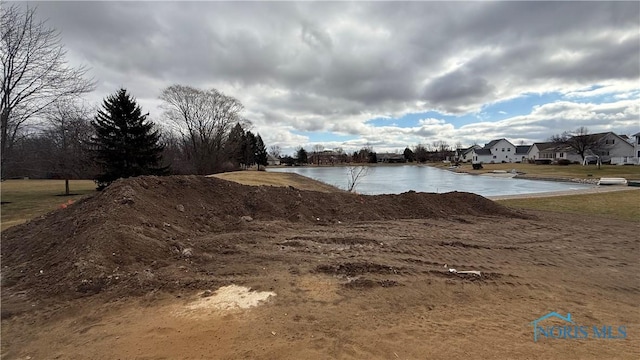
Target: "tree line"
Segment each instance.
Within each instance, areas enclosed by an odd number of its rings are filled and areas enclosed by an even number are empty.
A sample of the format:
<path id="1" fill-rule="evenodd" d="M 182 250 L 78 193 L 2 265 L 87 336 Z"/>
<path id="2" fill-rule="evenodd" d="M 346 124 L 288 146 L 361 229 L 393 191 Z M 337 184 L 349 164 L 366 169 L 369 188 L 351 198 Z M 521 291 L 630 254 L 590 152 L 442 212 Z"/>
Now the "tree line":
<path id="1" fill-rule="evenodd" d="M 241 116 L 244 108 L 238 100 L 215 89 L 204 90 L 182 85 L 168 86 L 160 95 L 163 105 L 163 116 L 168 125 L 161 125 L 150 120 L 127 90 L 121 89 L 106 97 L 98 109 L 92 109 L 82 101 L 83 95 L 95 89 L 95 80 L 86 78 L 88 69 L 84 67 L 75 68 L 68 66 L 59 32 L 36 20 L 35 8 L 12 5 L 0 7 L 1 21 L 0 60 L 2 64 L 0 124 L 2 178 L 23 177 L 52 178 L 93 178 L 101 188 L 118 178 L 148 174 L 208 174 L 251 167 L 267 166 L 267 151 L 261 136 L 250 131 L 251 122 Z"/>
<path id="2" fill-rule="evenodd" d="M 149 120 L 133 96 L 123 88 L 106 97 L 98 110 L 92 111 L 80 103 L 54 103 L 38 125 L 30 128 L 12 144 L 12 152 L 6 155 L 2 165 L 3 178 L 17 177 L 58 178 L 66 179 L 91 178 L 102 188 L 118 178 L 153 174 L 157 175 L 174 174 L 206 174 L 243 169 L 255 166 L 267 166 L 267 150 L 261 136 L 248 129 L 251 123 L 230 112 L 221 117 L 216 107 L 228 106 L 225 102 L 240 104 L 237 100 L 213 90 L 202 90 L 185 87 L 179 87 L 190 95 L 204 96 L 206 106 L 192 102 L 166 104 L 165 117 L 174 121 L 174 126 L 162 126 Z M 163 94 L 169 91 L 175 96 L 184 95 L 173 86 L 166 89 Z M 180 105 L 183 111 L 177 116 L 176 105 Z"/>
<path id="3" fill-rule="evenodd" d="M 445 141 L 435 141 L 431 144 L 418 144 L 412 147 L 407 146 L 401 154 L 406 162 L 419 162 L 419 163 L 440 161 L 452 158 L 455 154 L 455 149 L 462 149 L 462 143 L 456 143 L 455 148 L 450 145 Z M 367 145 L 356 151 L 350 154 L 346 153 L 341 149 L 337 149 L 334 151 L 341 162 L 356 163 L 377 163 L 379 153 L 375 151 L 372 146 Z M 317 154 L 321 154 L 324 150 L 323 145 L 314 145 L 311 151 L 307 151 L 304 147 L 300 146 L 294 152 L 293 156 L 289 155 L 280 157 L 281 163 L 287 165 L 297 165 L 308 164 L 312 162 L 310 158 L 315 157 L 317 160 Z M 276 153 L 271 154 L 277 157 Z"/>

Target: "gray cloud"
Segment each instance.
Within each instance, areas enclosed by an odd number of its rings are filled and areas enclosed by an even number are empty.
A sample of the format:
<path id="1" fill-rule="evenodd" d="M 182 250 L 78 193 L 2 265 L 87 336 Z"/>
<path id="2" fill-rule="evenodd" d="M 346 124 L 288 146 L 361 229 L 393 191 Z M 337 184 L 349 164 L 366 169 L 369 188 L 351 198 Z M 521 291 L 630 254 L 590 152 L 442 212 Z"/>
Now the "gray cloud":
<path id="1" fill-rule="evenodd" d="M 320 48 L 326 51 L 328 50 L 330 51 L 332 47 L 332 41 L 330 36 L 324 31 L 314 24 L 309 22 L 303 22 L 301 32 L 301 38 L 303 42 L 314 48 Z"/>
<path id="2" fill-rule="evenodd" d="M 636 97 L 640 73 L 640 4 L 635 2 L 315 2 L 44 2 L 38 4 L 38 15 L 60 30 L 71 60 L 90 66 L 99 85 L 95 95 L 98 99 L 121 86 L 127 87 L 146 107 L 156 107 L 158 96 L 163 87 L 176 83 L 206 88 L 215 87 L 243 101 L 258 130 L 279 129 L 274 138 L 300 141 L 300 136 L 283 134 L 294 131 L 329 131 L 365 136 L 372 127 L 365 122 L 374 117 L 389 115 L 395 116 L 434 109 L 458 114 L 480 111 L 485 104 L 515 97 L 522 93 L 554 91 L 564 93 L 594 85 L 604 84 L 627 89 L 629 83 L 635 83 Z M 424 128 L 413 133 L 398 131 L 392 136 L 380 136 L 392 143 L 429 138 L 434 132 L 469 139 L 465 129 Z M 492 121 L 485 136 L 511 131 L 523 136 L 540 128 L 526 124 L 509 130 Z M 549 119 L 557 118 L 564 110 L 547 108 Z M 561 122 L 548 123 L 561 128 Z"/>
<path id="3" fill-rule="evenodd" d="M 464 106 L 470 102 L 476 102 L 480 99 L 489 99 L 494 98 L 493 93 L 495 87 L 484 78 L 465 69 L 461 69 L 441 76 L 431 81 L 425 88 L 423 98 L 436 108 L 440 108 L 448 112 L 460 112 L 459 107 Z"/>

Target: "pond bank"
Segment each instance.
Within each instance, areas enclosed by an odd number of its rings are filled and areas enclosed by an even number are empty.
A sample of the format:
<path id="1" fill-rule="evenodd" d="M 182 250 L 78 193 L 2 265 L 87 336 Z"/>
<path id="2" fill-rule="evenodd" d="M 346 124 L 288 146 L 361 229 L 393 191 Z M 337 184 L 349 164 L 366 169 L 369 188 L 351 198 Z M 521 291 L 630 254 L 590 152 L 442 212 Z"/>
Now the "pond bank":
<path id="1" fill-rule="evenodd" d="M 573 195 L 593 194 L 614 192 L 621 191 L 635 191 L 640 190 L 640 188 L 616 185 L 609 186 L 596 186 L 589 188 L 576 190 L 547 192 L 524 194 L 505 195 L 491 196 L 487 196 L 487 198 L 494 201 L 498 200 L 517 199 L 551 197 Z"/>

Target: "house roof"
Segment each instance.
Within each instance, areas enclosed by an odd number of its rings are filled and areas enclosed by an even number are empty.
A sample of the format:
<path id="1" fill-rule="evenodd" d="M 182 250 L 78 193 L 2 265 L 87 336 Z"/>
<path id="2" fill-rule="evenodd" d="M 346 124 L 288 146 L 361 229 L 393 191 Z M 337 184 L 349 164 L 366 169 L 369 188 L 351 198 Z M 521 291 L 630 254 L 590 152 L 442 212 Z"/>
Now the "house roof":
<path id="1" fill-rule="evenodd" d="M 499 139 L 493 140 L 486 144 L 485 144 L 484 148 L 486 149 L 490 149 L 493 146 L 499 142 L 503 140 L 512 145 L 507 139 L 503 138 Z"/>
<path id="2" fill-rule="evenodd" d="M 380 153 L 376 154 L 377 158 L 393 159 L 397 159 L 404 158 L 404 154 L 394 153 Z"/>
<path id="3" fill-rule="evenodd" d="M 498 140 L 493 140 L 486 144 L 485 143 L 484 149 L 488 149 L 490 148 L 501 140 L 503 139 L 496 139 Z"/>
<path id="4" fill-rule="evenodd" d="M 477 149 L 482 148 L 478 145 L 473 145 L 467 148 L 460 149 L 459 152 L 463 155 L 465 155 L 469 153 L 475 149 Z"/>
<path id="5" fill-rule="evenodd" d="M 553 142 L 540 142 L 539 143 L 535 143 L 531 146 L 533 147 L 534 144 L 538 149 L 540 151 L 546 150 L 557 146 L 557 144 Z"/>
<path id="6" fill-rule="evenodd" d="M 515 147 L 517 148 L 516 149 L 515 154 L 527 154 L 529 150 L 532 146 L 533 145 L 519 145 Z"/>
<path id="7" fill-rule="evenodd" d="M 475 149 L 474 152 L 478 155 L 492 155 L 490 149 L 488 148 L 482 148 L 480 149 Z"/>
<path id="8" fill-rule="evenodd" d="M 619 139 L 623 141 L 621 142 L 630 146 L 634 146 L 632 141 L 630 142 L 628 138 L 624 135 L 619 135 L 613 132 L 605 132 L 603 133 L 589 134 L 585 136 L 593 136 L 597 142 L 603 141 L 606 136 L 611 135 L 618 138 Z"/>
<path id="9" fill-rule="evenodd" d="M 339 156 L 343 155 L 343 154 L 333 150 L 323 150 L 323 151 L 316 153 L 312 153 L 311 156 L 313 156 L 315 155 L 324 157 L 329 156 Z"/>
<path id="10" fill-rule="evenodd" d="M 619 138 L 623 140 L 626 140 L 626 138 L 622 136 L 626 136 L 624 135 L 619 135 L 613 132 L 605 132 L 601 133 L 596 133 L 592 134 L 582 135 L 580 136 L 591 136 L 595 138 L 598 141 L 610 134 Z"/>
<path id="11" fill-rule="evenodd" d="M 476 148 L 472 147 L 469 147 L 471 148 L 463 149 L 461 150 L 461 154 L 464 155 L 468 154 L 469 153 Z"/>

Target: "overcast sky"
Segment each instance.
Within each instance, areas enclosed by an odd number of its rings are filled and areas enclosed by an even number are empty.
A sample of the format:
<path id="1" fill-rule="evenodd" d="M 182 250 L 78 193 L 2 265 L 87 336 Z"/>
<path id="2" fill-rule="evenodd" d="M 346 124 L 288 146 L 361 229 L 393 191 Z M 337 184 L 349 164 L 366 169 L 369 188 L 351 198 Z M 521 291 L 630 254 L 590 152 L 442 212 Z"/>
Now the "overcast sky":
<path id="1" fill-rule="evenodd" d="M 368 143 L 377 151 L 403 150 L 405 146 L 442 140 L 467 145 L 504 137 L 515 143 L 541 141 L 556 133 L 585 126 L 592 132 L 612 131 L 629 135 L 640 131 L 640 2 L 194 2 L 109 2 L 33 2 L 28 5 L 38 6 L 37 15 L 61 32 L 70 65 L 87 65 L 98 86 L 89 99 L 96 103 L 122 86 L 132 93 L 155 122 L 163 122 L 158 97 L 164 87 L 174 84 L 217 89 L 240 100 L 246 108 L 245 114 L 268 145 L 279 145 L 288 153 L 301 144 L 309 149 L 315 144 L 352 151 Z"/>

